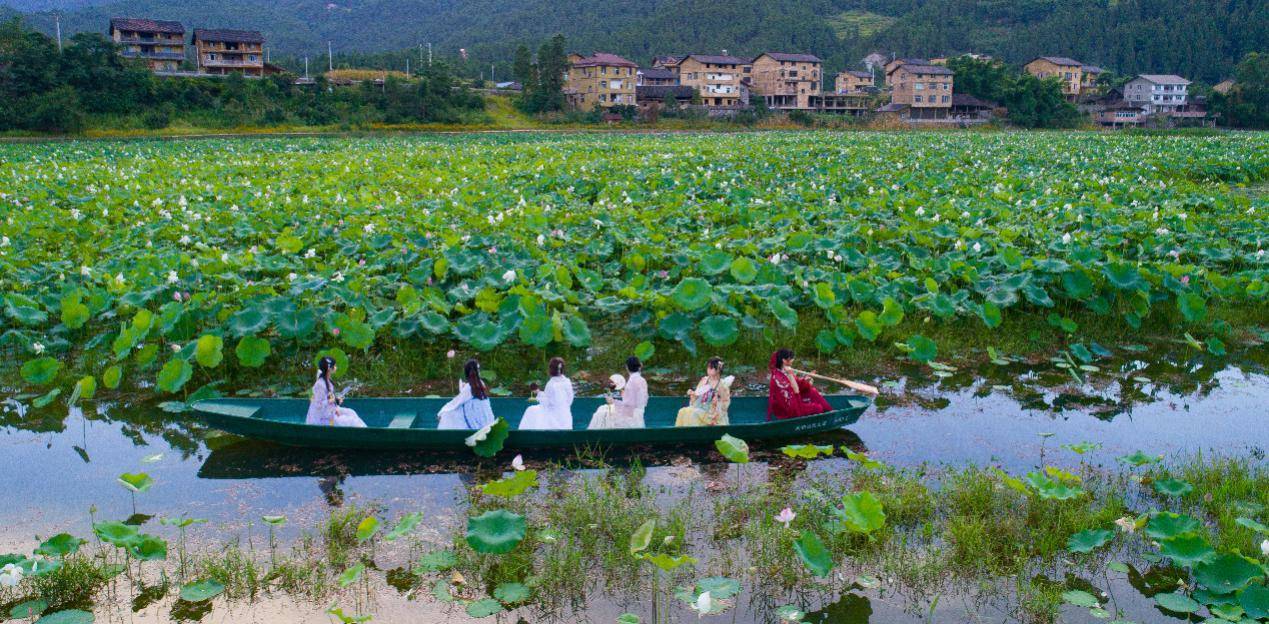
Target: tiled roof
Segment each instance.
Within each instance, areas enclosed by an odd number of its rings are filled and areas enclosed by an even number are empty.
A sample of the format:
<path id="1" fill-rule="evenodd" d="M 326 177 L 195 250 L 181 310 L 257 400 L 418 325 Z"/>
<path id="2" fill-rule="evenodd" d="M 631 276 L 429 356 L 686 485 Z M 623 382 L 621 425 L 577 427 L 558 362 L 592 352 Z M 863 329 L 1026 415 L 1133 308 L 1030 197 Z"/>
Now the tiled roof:
<path id="1" fill-rule="evenodd" d="M 671 70 L 663 68 L 654 68 L 642 67 L 637 69 L 637 73 L 641 74 L 646 78 L 652 79 L 669 80 L 676 78 L 677 75 Z"/>
<path id="2" fill-rule="evenodd" d="M 999 107 L 997 103 L 980 99 L 969 94 L 957 93 L 953 93 L 951 104 L 955 107 L 970 107 L 993 108 Z"/>
<path id="3" fill-rule="evenodd" d="M 659 55 L 653 57 L 653 63 L 655 64 L 659 63 L 663 65 L 675 65 L 682 61 L 687 55 Z"/>
<path id="4" fill-rule="evenodd" d="M 763 54 L 777 61 L 786 62 L 796 62 L 819 63 L 823 62 L 820 58 L 812 54 L 789 53 L 773 52 L 767 52 Z"/>
<path id="5" fill-rule="evenodd" d="M 943 75 L 954 75 L 954 71 L 946 67 L 933 65 L 904 64 L 901 68 L 911 73 L 920 74 Z"/>
<path id="6" fill-rule="evenodd" d="M 1082 71 L 1086 73 L 1100 74 L 1106 72 L 1103 68 L 1093 65 L 1082 65 Z"/>
<path id="7" fill-rule="evenodd" d="M 686 58 L 691 58 L 703 63 L 721 65 L 746 65 L 751 64 L 749 60 L 733 56 L 691 54 Z"/>
<path id="8" fill-rule="evenodd" d="M 1179 76 L 1175 75 L 1142 74 L 1137 77 L 1157 84 L 1182 84 L 1187 85 L 1191 83 L 1191 82 Z"/>
<path id="9" fill-rule="evenodd" d="M 638 68 L 637 64 L 614 54 L 601 52 L 597 52 L 588 57 L 584 57 L 572 64 L 575 67 L 610 66 Z"/>
<path id="10" fill-rule="evenodd" d="M 110 26 L 112 30 L 139 32 L 147 32 L 171 34 L 184 34 L 185 30 L 182 24 L 176 21 L 156 20 L 144 18 L 110 18 Z"/>
<path id="11" fill-rule="evenodd" d="M 1043 56 L 1033 59 L 1028 64 L 1037 60 L 1045 60 L 1056 65 L 1063 66 L 1082 66 L 1082 63 L 1073 59 L 1067 57 L 1049 56 Z"/>
<path id="12" fill-rule="evenodd" d="M 849 70 L 844 73 L 863 79 L 872 79 L 873 77 L 870 72 L 855 70 Z"/>
<path id="13" fill-rule="evenodd" d="M 637 100 L 662 100 L 669 96 L 672 96 L 679 100 L 689 100 L 694 96 L 696 91 L 693 87 L 680 85 L 642 85 L 636 87 L 636 96 Z"/>
<path id="14" fill-rule="evenodd" d="M 213 42 L 250 43 L 264 43 L 264 36 L 258 31 L 254 31 L 223 29 L 194 29 L 194 40 Z"/>

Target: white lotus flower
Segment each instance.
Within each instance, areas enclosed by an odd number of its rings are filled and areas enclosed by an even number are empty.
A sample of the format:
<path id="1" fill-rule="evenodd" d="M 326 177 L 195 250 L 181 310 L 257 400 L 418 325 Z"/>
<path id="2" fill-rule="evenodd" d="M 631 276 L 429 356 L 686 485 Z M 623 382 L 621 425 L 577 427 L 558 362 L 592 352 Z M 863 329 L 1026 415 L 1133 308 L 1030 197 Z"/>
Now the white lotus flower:
<path id="1" fill-rule="evenodd" d="M 496 421 L 493 422 L 478 430 L 470 436 L 465 439 L 465 444 L 470 447 L 475 447 L 480 442 L 484 441 L 487 437 Z"/>
<path id="2" fill-rule="evenodd" d="M 42 354 L 45 350 L 45 346 L 39 342 L 34 342 L 32 345 L 32 349 L 36 355 Z"/>
<path id="3" fill-rule="evenodd" d="M 295 281 L 298 277 L 297 273 L 291 272 L 293 273 L 289 273 L 287 277 L 289 281 Z"/>
<path id="4" fill-rule="evenodd" d="M 785 507 L 779 514 L 775 516 L 775 520 L 784 524 L 786 528 L 788 528 L 797 515 L 790 507 Z"/>
<path id="5" fill-rule="evenodd" d="M 975 253 L 980 252 L 981 252 L 982 248 L 981 244 L 979 242 L 975 242 L 973 246 L 972 245 L 972 249 Z"/>
<path id="6" fill-rule="evenodd" d="M 1072 240 L 1072 236 L 1068 233 L 1064 233 L 1062 240 L 1063 244 L 1070 244 Z"/>
<path id="7" fill-rule="evenodd" d="M 17 585 L 23 579 L 23 572 L 21 568 L 14 564 L 10 563 L 5 565 L 0 571 L 0 586 L 12 587 Z"/>
<path id="8" fill-rule="evenodd" d="M 916 217 L 917 216 L 922 216 L 926 213 L 923 207 L 918 207 L 918 208 L 915 212 Z"/>
<path id="9" fill-rule="evenodd" d="M 308 258 L 312 258 L 316 256 L 316 252 L 315 249 L 309 248 L 303 257 Z"/>
<path id="10" fill-rule="evenodd" d="M 0 246 L 9 246 L 10 244 L 10 238 L 7 236 L 0 236 Z"/>
<path id="11" fill-rule="evenodd" d="M 508 270 L 502 275 L 502 279 L 506 282 L 513 282 L 516 278 L 516 274 L 515 270 Z"/>
<path id="12" fill-rule="evenodd" d="M 711 612 L 713 608 L 713 601 L 710 591 L 705 591 L 698 597 L 693 605 L 693 609 L 698 612 L 698 617 L 705 615 Z"/>
<path id="13" fill-rule="evenodd" d="M 85 277 L 91 277 L 91 271 L 90 267 L 86 266 L 81 266 L 80 274 Z"/>
<path id="14" fill-rule="evenodd" d="M 179 239 L 179 243 L 183 245 L 187 245 L 191 243 L 191 239 L 189 235 L 184 235 Z"/>
<path id="15" fill-rule="evenodd" d="M 375 227 L 373 223 L 367 223 L 362 229 L 368 234 L 373 234 Z"/>
<path id="16" fill-rule="evenodd" d="M 337 272 L 332 276 L 331 281 L 338 283 L 343 282 L 345 278 L 342 272 Z"/>
<path id="17" fill-rule="evenodd" d="M 1260 550 L 1264 556 L 1269 557 L 1269 539 L 1265 539 L 1260 545 Z"/>
<path id="18" fill-rule="evenodd" d="M 169 271 L 166 279 L 168 283 L 175 283 L 179 281 L 179 276 L 175 270 Z"/>
<path id="19" fill-rule="evenodd" d="M 517 471 L 523 471 L 525 468 L 523 460 L 522 455 L 518 454 L 513 458 L 511 464 L 512 468 Z"/>

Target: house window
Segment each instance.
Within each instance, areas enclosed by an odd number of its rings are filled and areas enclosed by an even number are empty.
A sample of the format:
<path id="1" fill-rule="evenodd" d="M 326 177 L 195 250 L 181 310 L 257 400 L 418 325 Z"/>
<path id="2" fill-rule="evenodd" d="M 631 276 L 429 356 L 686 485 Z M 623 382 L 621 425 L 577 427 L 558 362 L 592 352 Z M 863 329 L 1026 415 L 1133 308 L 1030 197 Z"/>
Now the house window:
<path id="1" fill-rule="evenodd" d="M 914 102 L 917 103 L 922 103 L 922 96 L 918 95 L 914 97 Z"/>
<path id="2" fill-rule="evenodd" d="M 942 96 L 942 102 L 944 103 L 948 103 L 950 99 L 950 97 L 946 95 Z"/>
<path id="3" fill-rule="evenodd" d="M 914 84 L 914 89 L 917 90 L 924 90 L 925 86 L 924 83 L 919 82 Z"/>

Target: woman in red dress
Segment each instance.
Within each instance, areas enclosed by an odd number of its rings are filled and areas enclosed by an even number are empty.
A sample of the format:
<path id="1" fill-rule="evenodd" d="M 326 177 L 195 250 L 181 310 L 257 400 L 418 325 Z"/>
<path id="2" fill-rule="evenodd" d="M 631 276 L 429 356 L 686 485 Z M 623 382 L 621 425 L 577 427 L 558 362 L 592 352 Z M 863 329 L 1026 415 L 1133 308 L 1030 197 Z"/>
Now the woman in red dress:
<path id="1" fill-rule="evenodd" d="M 814 387 L 810 379 L 796 376 L 790 368 L 794 355 L 790 349 L 780 349 L 772 355 L 769 365 L 770 376 L 768 418 L 785 419 L 812 415 L 831 411 L 832 407 Z"/>

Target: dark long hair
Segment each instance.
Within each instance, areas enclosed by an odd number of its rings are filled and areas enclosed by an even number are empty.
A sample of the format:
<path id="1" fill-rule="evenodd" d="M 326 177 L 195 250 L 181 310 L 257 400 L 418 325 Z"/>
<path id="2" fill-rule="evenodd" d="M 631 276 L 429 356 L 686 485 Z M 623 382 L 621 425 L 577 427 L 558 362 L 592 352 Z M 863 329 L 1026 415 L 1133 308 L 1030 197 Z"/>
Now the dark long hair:
<path id="1" fill-rule="evenodd" d="M 548 369 L 549 375 L 552 377 L 559 376 L 564 374 L 565 362 L 561 357 L 554 357 L 549 360 Z"/>
<path id="2" fill-rule="evenodd" d="M 794 353 L 791 349 L 783 348 L 777 351 L 775 355 L 774 368 L 778 370 L 783 368 L 785 361 L 794 358 Z"/>
<path id="3" fill-rule="evenodd" d="M 467 361 L 464 367 L 464 375 L 468 384 L 471 388 L 472 396 L 477 399 L 484 399 L 488 398 L 487 387 L 479 375 L 480 367 L 478 360 L 473 358 Z"/>
<path id="4" fill-rule="evenodd" d="M 318 362 L 319 377 L 324 381 L 327 388 L 328 393 L 333 392 L 333 386 L 330 380 L 330 370 L 336 363 L 333 357 L 327 356 L 323 356 Z"/>
<path id="5" fill-rule="evenodd" d="M 711 357 L 707 362 L 707 370 L 714 369 L 712 370 L 717 370 L 720 376 L 724 370 L 724 361 L 719 357 Z"/>

